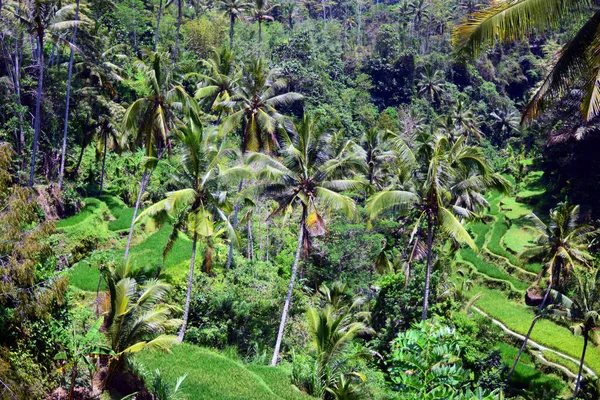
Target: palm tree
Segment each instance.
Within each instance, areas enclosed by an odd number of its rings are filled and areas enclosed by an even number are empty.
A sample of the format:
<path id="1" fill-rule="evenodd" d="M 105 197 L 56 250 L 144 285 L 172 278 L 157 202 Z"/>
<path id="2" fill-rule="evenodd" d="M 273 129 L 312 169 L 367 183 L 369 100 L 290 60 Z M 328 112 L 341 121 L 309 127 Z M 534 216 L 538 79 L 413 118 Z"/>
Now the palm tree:
<path id="1" fill-rule="evenodd" d="M 60 164 L 58 185 L 59 189 L 62 189 L 67 146 L 67 137 L 69 113 L 70 97 L 74 58 L 74 48 L 70 47 L 70 55 L 68 69 L 68 73 L 66 95 L 65 116 L 63 130 L 63 138 L 61 152 L 61 160 Z M 75 17 L 75 22 L 79 20 L 80 0 L 76 0 Z M 71 40 L 71 45 L 76 46 L 77 26 L 76 24 L 73 29 L 73 34 Z"/>
<path id="2" fill-rule="evenodd" d="M 287 139 L 287 145 L 281 149 L 284 158 L 282 162 L 263 153 L 250 153 L 247 163 L 257 163 L 262 167 L 258 176 L 269 181 L 260 187 L 266 193 L 274 193 L 280 206 L 270 215 L 290 214 L 293 209 L 300 208 L 300 216 L 297 246 L 294 262 L 292 266 L 289 286 L 283 309 L 271 365 L 275 366 L 278 361 L 280 348 L 302 248 L 309 252 L 309 236 L 323 235 L 325 228 L 325 222 L 321 215 L 320 209 L 339 209 L 349 216 L 353 215 L 355 207 L 354 202 L 348 197 L 337 192 L 361 187 L 361 181 L 355 180 L 343 179 L 360 161 L 357 155 L 353 160 L 349 160 L 350 145 L 341 153 L 334 153 L 329 146 L 329 135 L 323 125 L 319 124 L 317 120 L 305 115 L 301 121 L 295 125 L 295 140 Z"/>
<path id="3" fill-rule="evenodd" d="M 422 21 L 429 13 L 429 4 L 424 0 L 412 0 L 408 5 L 409 12 L 412 17 L 411 32 L 410 36 L 413 37 L 416 30 L 417 36 L 420 29 L 420 25 Z"/>
<path id="4" fill-rule="evenodd" d="M 441 71 L 433 68 L 433 66 L 429 65 L 421 75 L 421 78 L 418 83 L 418 87 L 419 95 L 424 96 L 428 101 L 428 120 L 431 119 L 431 107 L 434 102 L 440 99 L 442 95 L 445 91 L 443 87 L 444 81 Z"/>
<path id="5" fill-rule="evenodd" d="M 337 312 L 332 305 L 328 304 L 321 309 L 310 307 L 307 312 L 311 344 L 315 353 L 316 363 L 315 374 L 319 382 L 312 395 L 322 397 L 326 389 L 334 390 L 341 383 L 340 376 L 344 378 L 344 367 L 350 358 L 349 346 L 358 335 L 373 331 L 363 322 L 355 320 L 356 307 L 351 307 L 343 312 Z M 354 302 L 353 306 L 361 304 L 360 302 Z"/>
<path id="6" fill-rule="evenodd" d="M 281 78 L 281 73 L 278 69 L 267 70 L 262 59 L 256 59 L 246 66 L 240 81 L 229 101 L 224 101 L 223 105 L 233 108 L 234 112 L 225 120 L 222 128 L 225 135 L 241 125 L 242 129 L 242 150 L 257 151 L 263 149 L 270 153 L 278 147 L 278 141 L 276 137 L 276 128 L 283 120 L 283 116 L 277 111 L 278 107 L 289 105 L 296 101 L 301 100 L 303 96 L 294 92 L 283 92 L 287 84 L 285 80 Z"/>
<path id="7" fill-rule="evenodd" d="M 419 94 L 424 97 L 428 99 L 430 103 L 434 103 L 436 101 L 441 97 L 444 92 L 443 85 L 445 81 L 442 76 L 442 71 L 435 69 L 429 64 L 425 69 L 425 71 L 421 73 L 421 78 L 418 83 Z"/>
<path id="8" fill-rule="evenodd" d="M 276 4 L 274 5 L 270 4 L 268 0 L 255 0 L 252 8 L 251 9 L 252 17 L 258 24 L 258 57 L 262 56 L 261 55 L 262 31 L 262 23 L 266 21 L 273 21 L 274 19 L 271 14 L 272 12 L 277 6 Z"/>
<path id="9" fill-rule="evenodd" d="M 366 133 L 360 145 L 366 168 L 366 177 L 372 191 L 381 190 L 384 183 L 385 175 L 385 167 L 395 160 L 395 154 L 390 145 L 390 137 L 394 134 L 391 132 L 374 128 L 370 128 Z"/>
<path id="10" fill-rule="evenodd" d="M 535 224 L 531 228 L 537 235 L 535 247 L 525 250 L 519 257 L 529 261 L 543 261 L 543 266 L 534 285 L 538 285 L 543 276 L 549 275 L 550 277 L 545 293 L 518 354 L 508 375 L 508 380 L 514 371 L 522 353 L 525 348 L 535 324 L 541 317 L 553 287 L 557 288 L 564 285 L 575 268 L 588 266 L 593 259 L 588 252 L 588 247 L 591 239 L 595 232 L 589 225 L 580 224 L 579 206 L 572 206 L 564 202 L 549 212 L 551 224 L 547 225 L 533 213 L 527 217 Z"/>
<path id="11" fill-rule="evenodd" d="M 128 147 L 128 136 L 121 129 L 119 121 L 124 112 L 123 107 L 115 102 L 109 101 L 106 108 L 108 108 L 107 112 L 102 113 L 97 123 L 96 135 L 98 139 L 97 142 L 97 154 L 102 154 L 102 161 L 100 185 L 100 196 L 103 192 L 106 160 L 107 150 L 110 149 L 119 154 Z"/>
<path id="12" fill-rule="evenodd" d="M 497 41 L 507 43 L 551 29 L 560 29 L 565 22 L 583 18 L 587 20 L 575 35 L 563 46 L 552 68 L 524 110 L 523 119 L 537 117 L 555 99 L 563 96 L 579 83 L 583 83 L 581 100 L 581 112 L 585 121 L 589 121 L 598 115 L 600 108 L 600 85 L 598 85 L 600 62 L 598 62 L 597 41 L 599 37 L 600 11 L 597 4 L 578 0 L 504 0 L 493 3 L 484 9 L 470 15 L 454 31 L 453 41 L 458 50 L 470 56 L 477 56 L 485 45 L 490 45 Z M 589 17 L 590 6 L 595 13 Z"/>
<path id="13" fill-rule="evenodd" d="M 201 126 L 191 121 L 187 125 L 180 128 L 175 132 L 181 145 L 181 152 L 178 162 L 178 170 L 174 178 L 180 189 L 168 193 L 164 199 L 149 207 L 137 218 L 136 223 L 151 217 L 160 225 L 168 219 L 175 218 L 174 228 L 165 250 L 165 254 L 170 250 L 180 231 L 185 230 L 192 238 L 192 251 L 188 277 L 188 284 L 182 325 L 178 337 L 180 343 L 184 338 L 189 314 L 197 245 L 199 239 L 208 242 L 226 232 L 231 241 L 237 241 L 237 237 L 227 218 L 228 210 L 230 206 L 226 200 L 226 193 L 218 190 L 218 184 L 230 179 L 238 179 L 251 176 L 249 169 L 244 166 L 226 168 L 225 163 L 236 153 L 234 149 L 218 138 L 217 131 L 203 130 Z M 204 264 L 212 261 L 212 251 L 206 251 Z"/>
<path id="14" fill-rule="evenodd" d="M 165 334 L 165 332 L 178 327 L 183 321 L 169 317 L 174 308 L 163 303 L 170 290 L 170 286 L 158 280 L 149 280 L 142 284 L 136 280 L 129 263 L 125 261 L 115 268 L 105 270 L 105 278 L 108 285 L 110 296 L 110 307 L 105 317 L 105 323 L 108 341 L 113 354 L 109 360 L 107 374 L 102 386 L 107 387 L 115 374 L 125 366 L 127 358 L 131 355 L 145 349 L 154 349 L 167 350 L 177 341 L 175 336 Z"/>
<path id="15" fill-rule="evenodd" d="M 516 112 L 505 108 L 496 112 L 489 113 L 494 120 L 493 126 L 499 133 L 500 144 L 509 137 L 511 133 L 515 132 L 519 132 L 519 118 L 516 113 Z"/>
<path id="16" fill-rule="evenodd" d="M 481 122 L 481 118 L 475 114 L 474 110 L 470 107 L 462 100 L 458 100 L 452 110 L 452 119 L 455 125 L 457 132 L 464 135 L 468 139 L 475 138 L 476 141 L 481 142 L 482 137 L 482 133 L 480 129 Z"/>
<path id="17" fill-rule="evenodd" d="M 298 8 L 297 3 L 293 0 L 288 0 L 283 3 L 282 8 L 282 13 L 285 17 L 287 21 L 288 29 L 289 32 L 292 32 L 294 25 L 294 19 L 298 17 Z"/>
<path id="18" fill-rule="evenodd" d="M 227 102 L 230 98 L 238 82 L 238 70 L 235 61 L 234 53 L 230 49 L 223 47 L 219 53 L 216 49 L 208 60 L 202 60 L 207 72 L 203 74 L 198 74 L 200 81 L 197 90 L 194 97 L 211 108 L 218 113 L 218 124 L 220 122 L 221 114 L 230 110 L 221 104 Z"/>
<path id="19" fill-rule="evenodd" d="M 41 104 L 43 92 L 44 80 L 44 69 L 45 65 L 44 56 L 44 45 L 47 32 L 52 35 L 51 39 L 56 40 L 63 40 L 54 34 L 64 30 L 73 28 L 85 22 L 78 20 L 70 20 L 68 18 L 73 9 L 73 5 L 69 5 L 59 8 L 60 3 L 58 3 L 53 0 L 29 0 L 23 3 L 24 6 L 16 5 L 11 14 L 22 24 L 23 24 L 30 35 L 36 39 L 36 51 L 35 58 L 37 63 L 38 73 L 38 81 L 34 119 L 34 138 L 32 146 L 32 150 L 30 172 L 28 185 L 32 188 L 34 181 L 35 163 L 41 131 Z"/>
<path id="20" fill-rule="evenodd" d="M 150 91 L 149 95 L 141 98 L 132 103 L 126 111 L 123 120 L 123 131 L 132 131 L 135 135 L 137 142 L 143 143 L 147 159 L 140 185 L 129 232 L 124 256 L 127 260 L 133 234 L 134 226 L 142 197 L 156 164 L 169 146 L 169 132 L 173 128 L 178 119 L 174 110 L 179 110 L 194 121 L 198 121 L 198 107 L 194 99 L 188 95 L 184 88 L 174 82 L 173 70 L 166 54 L 162 53 L 150 53 L 149 65 L 139 64 L 146 75 L 146 84 Z"/>
<path id="21" fill-rule="evenodd" d="M 242 0 L 218 0 L 217 5 L 216 3 L 217 8 L 227 15 L 229 18 L 230 23 L 229 36 L 229 48 L 232 49 L 233 45 L 234 29 L 235 21 L 243 16 L 243 12 L 249 9 L 252 5 L 250 2 Z"/>
<path id="22" fill-rule="evenodd" d="M 456 203 L 465 190 L 480 193 L 495 186 L 507 191 L 507 183 L 497 175 L 492 173 L 480 148 L 466 145 L 464 136 L 460 138 L 453 144 L 444 136 L 432 137 L 413 152 L 401 139 L 397 138 L 398 154 L 399 160 L 410 170 L 409 175 L 413 180 L 412 184 L 390 187 L 371 196 L 365 206 L 371 220 L 386 211 L 416 208 L 419 214 L 414 227 L 410 242 L 420 239 L 418 233 L 424 221 L 426 228 L 426 240 L 427 256 L 422 319 L 426 320 L 427 316 L 430 291 L 430 277 L 433 264 L 433 244 L 437 234 L 443 234 L 462 244 L 466 244 L 476 250 L 476 245 L 464 227 L 460 219 L 455 214 L 464 219 L 472 215 L 472 211 Z M 423 159 L 422 165 L 417 162 L 419 158 Z M 410 268 L 411 259 L 410 258 L 406 268 Z M 465 176 L 472 179 L 465 180 Z"/>
<path id="23" fill-rule="evenodd" d="M 584 342 L 573 398 L 577 398 L 580 387 L 582 373 L 588 342 L 591 341 L 596 346 L 600 344 L 600 338 L 597 331 L 600 327 L 600 269 L 593 273 L 586 273 L 576 274 L 576 281 L 575 292 L 569 312 L 572 318 L 578 320 L 577 324 L 570 327 L 574 335 L 584 337 Z"/>

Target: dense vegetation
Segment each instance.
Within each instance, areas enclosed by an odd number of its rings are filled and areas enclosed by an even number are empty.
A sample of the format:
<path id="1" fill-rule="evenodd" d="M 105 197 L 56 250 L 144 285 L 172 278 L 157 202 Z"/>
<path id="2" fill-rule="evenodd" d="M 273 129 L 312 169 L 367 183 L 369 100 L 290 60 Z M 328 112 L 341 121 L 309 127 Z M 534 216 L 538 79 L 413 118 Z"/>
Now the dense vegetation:
<path id="1" fill-rule="evenodd" d="M 191 2 L 167 0 L 0 0 L 0 399 L 316 399 L 598 399 L 600 366 L 600 274 L 597 238 L 600 209 L 597 160 L 600 87 L 598 83 L 600 8 L 592 0 L 398 0 L 368 2 L 363 0 L 202 0 Z"/>

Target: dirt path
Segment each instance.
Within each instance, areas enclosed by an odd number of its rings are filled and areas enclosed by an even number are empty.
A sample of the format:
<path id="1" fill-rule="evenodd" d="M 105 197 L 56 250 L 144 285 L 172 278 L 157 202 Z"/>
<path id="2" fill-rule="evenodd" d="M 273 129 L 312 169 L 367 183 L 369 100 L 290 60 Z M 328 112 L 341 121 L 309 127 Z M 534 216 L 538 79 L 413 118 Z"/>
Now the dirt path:
<path id="1" fill-rule="evenodd" d="M 547 351 L 555 354 L 578 365 L 579 365 L 579 360 L 566 354 L 540 344 L 530 338 L 528 341 L 528 346 L 539 351 L 539 354 L 534 353 L 534 356 L 540 359 L 541 362 L 549 366 L 559 369 L 572 378 L 577 377 L 574 373 L 564 366 L 548 360 L 544 357 L 542 352 Z M 482 315 L 490 319 L 493 323 L 497 325 L 507 334 L 521 341 L 525 340 L 525 336 L 513 331 L 500 321 L 495 319 L 474 305 L 472 308 Z M 595 378 L 597 378 L 597 374 L 591 368 L 584 364 L 584 370 L 590 375 Z"/>

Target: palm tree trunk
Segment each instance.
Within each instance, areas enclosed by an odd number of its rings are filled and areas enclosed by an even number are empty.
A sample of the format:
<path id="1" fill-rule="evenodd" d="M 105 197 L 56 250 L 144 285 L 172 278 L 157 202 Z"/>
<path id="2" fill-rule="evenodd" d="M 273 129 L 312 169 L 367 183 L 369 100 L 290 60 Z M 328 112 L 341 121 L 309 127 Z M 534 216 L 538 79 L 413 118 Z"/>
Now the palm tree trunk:
<path id="1" fill-rule="evenodd" d="M 550 292 L 551 292 L 552 283 L 550 282 L 547 289 L 543 299 L 534 318 L 526 335 L 522 345 L 519 351 L 511 369 L 508 374 L 506 381 L 508 382 L 513 373 L 520 358 L 526 346 L 536 322 L 538 321 L 545 306 Z"/>
<path id="2" fill-rule="evenodd" d="M 234 31 L 235 17 L 235 15 L 234 14 L 230 14 L 230 19 L 229 42 L 229 47 L 231 51 L 233 44 Z"/>
<path id="3" fill-rule="evenodd" d="M 181 343 L 184 338 L 188 320 L 191 299 L 193 280 L 193 276 L 194 270 L 198 236 L 197 232 L 194 232 L 191 258 L 189 271 L 188 276 L 188 282 L 186 298 L 183 317 L 183 323 L 180 329 L 178 337 L 178 342 Z"/>
<path id="4" fill-rule="evenodd" d="M 105 172 L 105 165 L 107 150 L 107 134 L 105 130 L 104 135 L 104 145 L 103 152 L 102 167 L 101 171 L 100 190 L 100 195 L 104 194 L 103 193 L 103 188 Z"/>
<path id="5" fill-rule="evenodd" d="M 581 379 L 585 356 L 589 338 L 587 331 L 584 331 L 584 344 L 578 372 L 575 388 L 573 398 L 577 398 L 578 393 L 580 388 Z"/>
<path id="6" fill-rule="evenodd" d="M 61 160 L 58 185 L 59 189 L 62 189 L 64 176 L 64 170 L 66 157 L 68 122 L 69 116 L 70 96 L 71 88 L 74 57 L 74 50 L 72 46 L 70 49 L 70 54 L 68 70 L 68 76 L 66 92 L 66 100 L 65 117 L 63 131 L 63 135 L 61 155 Z M 71 42 L 73 46 L 76 44 L 77 26 L 76 24 L 73 29 L 73 33 Z M 75 21 L 78 21 L 79 17 L 79 11 L 80 1 L 78 0 L 76 2 Z"/>
<path id="7" fill-rule="evenodd" d="M 428 213 L 428 221 L 427 246 L 428 250 L 427 257 L 426 271 L 425 284 L 423 305 L 422 316 L 422 320 L 426 320 L 427 318 L 428 307 L 430 291 L 430 282 L 432 263 L 433 239 L 434 239 L 433 224 L 434 222 L 432 213 Z"/>
<path id="8" fill-rule="evenodd" d="M 258 25 L 258 56 L 260 59 L 261 55 L 262 37 L 262 22 L 259 18 Z"/>
<path id="9" fill-rule="evenodd" d="M 75 169 L 74 169 L 72 174 L 75 176 L 77 175 L 81 164 L 84 152 L 86 147 L 83 142 L 83 139 L 82 141 L 81 148 L 77 163 L 76 164 Z"/>
<path id="10" fill-rule="evenodd" d="M 160 24 L 162 13 L 162 9 L 163 1 L 159 0 L 159 6 L 157 14 L 157 22 L 156 26 L 154 42 L 153 51 L 156 52 L 159 38 L 159 32 Z"/>
<path id="11" fill-rule="evenodd" d="M 173 61 L 176 62 L 177 60 L 178 53 L 179 47 L 179 41 L 180 29 L 182 18 L 182 1 L 184 0 L 177 0 L 178 6 L 178 13 L 176 31 L 176 38 L 174 52 L 173 57 Z"/>
<path id="12" fill-rule="evenodd" d="M 230 241 L 229 248 L 228 256 L 226 264 L 226 270 L 230 269 L 232 263 L 233 253 L 233 245 L 234 247 L 233 241 Z M 233 224 L 233 228 L 237 228 L 238 219 L 238 215 L 240 207 L 239 201 L 237 201 L 234 208 Z M 238 189 L 238 193 L 242 190 L 243 182 L 241 179 L 239 185 Z"/>
<path id="13" fill-rule="evenodd" d="M 138 194 L 135 205 L 131 223 L 124 255 L 124 259 L 127 260 L 129 252 L 131 246 L 131 242 L 133 234 L 135 222 L 139 208 L 141 203 L 141 199 L 151 175 L 151 171 L 148 171 L 148 169 L 145 169 L 141 180 L 139 189 Z"/>
<path id="14" fill-rule="evenodd" d="M 34 182 L 35 162 L 39 141 L 41 126 L 40 122 L 41 116 L 41 104 L 43 88 L 44 72 L 43 36 L 43 29 L 38 29 L 37 41 L 38 51 L 38 68 L 39 72 L 37 94 L 35 110 L 34 137 L 32 149 L 31 162 L 28 186 L 31 188 Z"/>
<path id="15" fill-rule="evenodd" d="M 276 366 L 278 362 L 280 349 L 284 331 L 285 325 L 290 304 L 298 266 L 303 243 L 303 238 L 305 230 L 306 209 L 303 207 L 301 221 L 299 229 L 297 248 L 294 263 L 292 267 L 291 276 L 287 294 L 282 313 L 276 342 L 273 355 L 270 366 Z"/>
<path id="16" fill-rule="evenodd" d="M 251 216 L 250 214 L 249 217 L 247 221 L 247 228 L 248 242 L 247 247 L 248 249 L 247 254 L 247 258 L 251 260 L 252 261 L 254 261 L 254 247 L 252 231 Z"/>
<path id="17" fill-rule="evenodd" d="M 127 260 L 129 252 L 131 246 L 131 242 L 133 234 L 135 222 L 140 205 L 143 194 L 145 191 L 153 173 L 156 167 L 149 170 L 146 168 L 143 175 L 140 183 L 140 187 L 136 201 L 133 214 L 131 223 L 124 255 L 124 259 Z M 165 148 L 161 149 L 157 155 L 157 162 L 161 159 L 167 149 Z"/>

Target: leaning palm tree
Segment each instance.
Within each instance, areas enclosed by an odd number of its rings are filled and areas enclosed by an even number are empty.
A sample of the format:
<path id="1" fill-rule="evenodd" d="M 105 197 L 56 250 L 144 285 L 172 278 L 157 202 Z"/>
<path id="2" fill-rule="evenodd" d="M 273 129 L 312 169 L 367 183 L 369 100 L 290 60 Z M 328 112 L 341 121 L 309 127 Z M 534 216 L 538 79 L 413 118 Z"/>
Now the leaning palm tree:
<path id="1" fill-rule="evenodd" d="M 573 21 L 579 18 L 588 18 L 582 27 L 561 49 L 552 68 L 524 110 L 522 119 L 533 118 L 540 114 L 556 99 L 570 93 L 572 88 L 581 87 L 580 106 L 584 121 L 589 121 L 600 113 L 600 92 L 599 77 L 600 63 L 597 43 L 600 37 L 600 9 L 596 3 L 586 0 L 502 0 L 494 2 L 487 7 L 468 16 L 454 31 L 453 41 L 458 50 L 470 56 L 477 56 L 484 46 L 488 46 L 497 41 L 505 43 L 515 41 L 551 29 L 560 29 L 566 21 Z M 594 13 L 590 18 L 590 8 Z"/>
<path id="2" fill-rule="evenodd" d="M 309 249 L 309 236 L 322 235 L 325 231 L 325 222 L 321 214 L 326 209 L 339 209 L 350 217 L 354 214 L 355 205 L 352 199 L 337 192 L 358 188 L 363 184 L 360 180 L 342 179 L 353 171 L 360 162 L 359 156 L 351 157 L 352 146 L 348 145 L 341 153 L 333 153 L 329 140 L 330 136 L 324 126 L 306 114 L 295 126 L 295 138 L 286 140 L 286 145 L 281 149 L 284 159 L 280 161 L 268 155 L 260 153 L 251 153 L 247 159 L 247 163 L 256 163 L 261 167 L 258 177 L 267 181 L 257 189 L 276 195 L 279 206 L 271 215 L 284 214 L 288 215 L 295 209 L 300 208 L 300 216 L 296 254 L 291 270 L 290 282 L 282 313 L 271 365 L 277 365 L 280 348 L 295 281 L 298 265 L 303 247 L 307 253 Z"/>
<path id="3" fill-rule="evenodd" d="M 407 174 L 413 182 L 401 181 L 392 183 L 392 186 L 371 196 L 365 206 L 371 220 L 388 211 L 402 211 L 413 208 L 418 210 L 418 217 L 415 223 L 410 242 L 413 246 L 413 251 L 418 248 L 421 226 L 424 222 L 426 232 L 425 236 L 427 253 L 426 270 L 422 316 L 423 321 L 427 318 L 430 292 L 430 280 L 433 264 L 433 247 L 436 236 L 441 234 L 476 250 L 475 243 L 464 227 L 461 220 L 473 216 L 473 211 L 460 204 L 459 200 L 465 191 L 481 193 L 493 187 L 506 191 L 508 185 L 506 181 L 493 174 L 480 148 L 465 144 L 465 138 L 461 137 L 453 144 L 444 136 L 431 137 L 413 152 L 403 140 L 397 139 L 399 161 L 409 170 Z M 408 279 L 412 254 L 406 266 L 406 275 Z"/>
<path id="4" fill-rule="evenodd" d="M 600 327 L 600 269 L 593 273 L 584 273 L 576 274 L 575 281 L 576 279 L 575 291 L 569 311 L 571 317 L 579 322 L 570 327 L 575 336 L 583 336 L 584 342 L 573 398 L 576 398 L 580 389 L 581 377 L 583 369 L 588 342 L 590 341 L 597 346 L 600 344 L 600 338 L 598 334 Z"/>
<path id="5" fill-rule="evenodd" d="M 224 106 L 232 107 L 234 111 L 224 122 L 222 130 L 226 134 L 238 127 L 242 127 L 242 150 L 257 151 L 263 149 L 270 153 L 278 147 L 278 140 L 276 136 L 277 127 L 283 120 L 283 116 L 277 111 L 278 107 L 289 105 L 296 101 L 300 100 L 304 97 L 296 92 L 284 92 L 287 85 L 286 81 L 281 77 L 281 71 L 276 69 L 268 70 L 261 59 L 256 59 L 244 68 L 243 75 L 230 100 L 223 102 Z"/>
<path id="6" fill-rule="evenodd" d="M 216 4 L 217 8 L 227 15 L 230 21 L 229 36 L 229 48 L 232 49 L 233 45 L 234 29 L 235 21 L 243 17 L 244 11 L 248 10 L 252 5 L 250 2 L 242 0 L 219 0 Z"/>
<path id="7" fill-rule="evenodd" d="M 553 287 L 558 288 L 565 285 L 575 268 L 588 266 L 593 259 L 588 252 L 588 248 L 591 239 L 596 233 L 591 226 L 579 223 L 580 215 L 579 206 L 573 206 L 563 202 L 550 212 L 550 225 L 546 224 L 534 214 L 527 216 L 534 226 L 529 228 L 536 233 L 535 246 L 523 252 L 520 257 L 528 261 L 543 261 L 542 268 L 534 285 L 538 285 L 544 276 L 549 275 L 549 281 L 544 295 L 511 369 L 507 379 L 511 376 L 526 346 L 532 331 L 536 323 L 541 317 L 551 293 Z"/>
<path id="8" fill-rule="evenodd" d="M 158 280 L 149 280 L 144 283 L 137 282 L 129 263 L 125 261 L 117 267 L 106 270 L 105 275 L 109 290 L 110 298 L 110 307 L 105 316 L 105 323 L 108 341 L 113 354 L 109 360 L 106 377 L 103 382 L 103 386 L 107 387 L 116 373 L 124 367 L 129 356 L 145 349 L 153 349 L 168 350 L 176 341 L 176 337 L 164 333 L 178 327 L 182 321 L 170 318 L 171 313 L 176 308 L 163 303 L 170 290 L 170 286 Z"/>
<path id="9" fill-rule="evenodd" d="M 147 208 L 135 221 L 139 222 L 151 218 L 160 225 L 170 219 L 174 219 L 174 228 L 165 250 L 165 255 L 171 249 L 174 242 L 179 236 L 180 231 L 186 231 L 192 238 L 192 251 L 188 277 L 188 284 L 182 325 L 178 337 L 179 343 L 183 340 L 187 325 L 191 297 L 197 245 L 200 240 L 210 245 L 213 239 L 226 233 L 231 241 L 237 241 L 237 236 L 226 218 L 231 205 L 227 201 L 227 193 L 218 190 L 218 185 L 229 179 L 240 179 L 251 176 L 250 170 L 244 166 L 226 167 L 226 163 L 236 154 L 235 150 L 218 137 L 216 130 L 203 130 L 201 126 L 191 121 L 187 125 L 179 128 L 175 133 L 181 145 L 178 161 L 178 170 L 174 177 L 179 189 L 168 193 L 164 199 Z M 211 262 L 213 251 L 207 251 L 203 263 Z"/>
<path id="10" fill-rule="evenodd" d="M 198 122 L 198 106 L 194 99 L 188 95 L 183 87 L 174 82 L 174 72 L 167 54 L 163 53 L 149 53 L 149 65 L 139 63 L 139 67 L 144 71 L 149 94 L 133 102 L 126 111 L 123 120 L 123 131 L 132 132 L 135 136 L 136 142 L 143 145 L 145 152 L 146 159 L 144 171 L 140 184 L 126 246 L 124 256 L 127 260 L 133 234 L 134 226 L 142 197 L 156 165 L 169 146 L 170 136 L 170 130 L 174 128 L 178 120 L 175 110 L 179 110 L 186 116 Z"/>
<path id="11" fill-rule="evenodd" d="M 60 6 L 61 3 L 54 0 L 28 0 L 24 2 L 15 2 L 10 5 L 11 15 L 21 24 L 22 24 L 36 42 L 36 49 L 34 57 L 37 64 L 38 74 L 37 79 L 38 83 L 36 97 L 34 120 L 34 136 L 32 147 L 31 162 L 28 186 L 32 187 L 34 182 L 35 164 L 41 131 L 41 106 L 44 82 L 44 69 L 45 65 L 44 56 L 44 43 L 47 38 L 46 34 L 50 33 L 50 39 L 54 41 L 65 41 L 56 34 L 67 29 L 72 29 L 81 24 L 86 23 L 81 19 L 71 20 L 70 17 L 75 7 L 72 5 Z"/>

